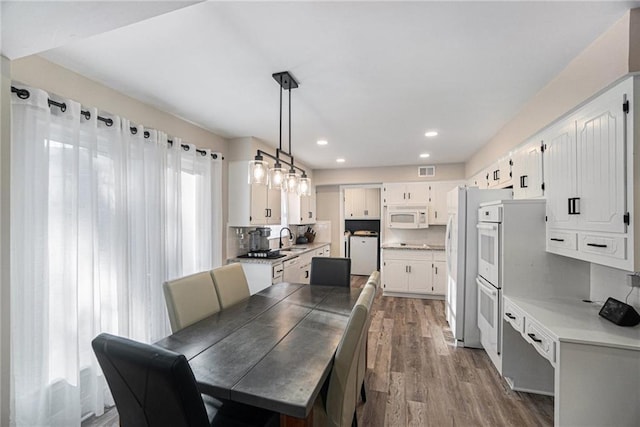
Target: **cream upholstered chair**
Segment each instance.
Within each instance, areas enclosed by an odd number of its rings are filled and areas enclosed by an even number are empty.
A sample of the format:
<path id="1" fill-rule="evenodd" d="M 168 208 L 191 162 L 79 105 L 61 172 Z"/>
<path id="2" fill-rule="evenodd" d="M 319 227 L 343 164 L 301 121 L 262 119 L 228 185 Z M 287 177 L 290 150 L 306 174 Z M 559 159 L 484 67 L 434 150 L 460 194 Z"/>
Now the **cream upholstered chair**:
<path id="1" fill-rule="evenodd" d="M 234 263 L 211 270 L 211 274 L 220 303 L 223 309 L 233 305 L 241 301 L 250 297 L 250 292 L 247 280 L 242 267 L 240 263 Z"/>
<path id="2" fill-rule="evenodd" d="M 370 284 L 374 286 L 376 290 L 379 286 L 380 276 L 380 272 L 378 271 L 374 271 L 369 277 L 366 284 Z"/>
<path id="3" fill-rule="evenodd" d="M 194 323 L 220 311 L 220 305 L 212 279 L 208 271 L 207 271 L 168 281 L 163 284 L 163 289 L 172 331 L 176 332 Z"/>
<path id="4" fill-rule="evenodd" d="M 357 395 L 357 366 L 360 348 L 362 344 L 367 315 L 365 305 L 357 304 L 352 311 L 345 331 L 337 349 L 332 370 L 329 379 L 326 395 L 321 393 L 314 404 L 313 415 L 313 425 L 319 427 L 346 427 L 357 424 L 355 414 Z"/>
<path id="5" fill-rule="evenodd" d="M 367 311 L 367 318 L 364 331 L 363 342 L 360 349 L 357 372 L 357 385 L 360 389 L 360 392 L 363 402 L 366 402 L 366 394 L 364 380 L 366 373 L 368 346 L 368 332 L 371 321 L 371 309 L 376 293 L 376 289 L 374 285 L 370 283 L 367 283 L 364 288 L 359 297 L 356 305 L 363 305 Z"/>

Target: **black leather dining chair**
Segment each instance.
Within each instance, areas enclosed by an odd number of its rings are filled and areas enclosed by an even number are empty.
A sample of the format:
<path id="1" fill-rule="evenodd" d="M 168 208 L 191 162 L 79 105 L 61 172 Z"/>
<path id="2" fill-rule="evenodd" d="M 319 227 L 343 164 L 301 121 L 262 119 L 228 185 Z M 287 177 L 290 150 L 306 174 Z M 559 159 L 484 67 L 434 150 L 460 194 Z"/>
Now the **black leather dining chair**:
<path id="1" fill-rule="evenodd" d="M 238 427 L 261 426 L 277 426 L 279 422 L 277 414 L 269 411 L 244 405 L 223 402 L 200 394 L 194 375 L 185 356 L 156 346 L 142 343 L 109 334 L 104 333 L 97 336 L 92 342 L 92 346 L 106 379 L 114 399 L 119 416 L 121 427 L 206 427 L 221 426 Z"/>
<path id="2" fill-rule="evenodd" d="M 315 285 L 350 287 L 351 258 L 325 257 L 313 257 L 311 261 L 310 284 Z"/>

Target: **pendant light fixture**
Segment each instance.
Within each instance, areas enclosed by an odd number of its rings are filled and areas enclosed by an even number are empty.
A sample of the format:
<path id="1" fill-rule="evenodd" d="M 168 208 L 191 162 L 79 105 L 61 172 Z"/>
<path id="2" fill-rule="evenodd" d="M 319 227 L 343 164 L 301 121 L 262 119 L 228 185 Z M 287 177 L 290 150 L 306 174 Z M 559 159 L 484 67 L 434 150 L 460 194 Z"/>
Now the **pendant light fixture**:
<path id="1" fill-rule="evenodd" d="M 249 164 L 249 183 L 254 184 L 264 184 L 268 185 L 270 189 L 282 189 L 291 193 L 296 193 L 302 196 L 311 196 L 311 183 L 304 170 L 294 165 L 294 159 L 291 148 L 291 90 L 298 87 L 298 83 L 288 71 L 283 72 L 275 73 L 271 76 L 277 81 L 280 86 L 280 101 L 279 105 L 280 109 L 279 134 L 279 148 L 276 149 L 276 155 L 274 156 L 261 150 L 257 150 L 256 156 Z M 289 144 L 288 151 L 282 150 L 282 91 L 288 90 L 289 102 Z M 275 161 L 273 167 L 269 168 L 267 162 L 264 161 L 264 156 L 269 157 Z M 281 159 L 281 155 L 285 155 L 288 161 Z M 288 171 L 283 168 L 283 164 L 289 166 Z"/>

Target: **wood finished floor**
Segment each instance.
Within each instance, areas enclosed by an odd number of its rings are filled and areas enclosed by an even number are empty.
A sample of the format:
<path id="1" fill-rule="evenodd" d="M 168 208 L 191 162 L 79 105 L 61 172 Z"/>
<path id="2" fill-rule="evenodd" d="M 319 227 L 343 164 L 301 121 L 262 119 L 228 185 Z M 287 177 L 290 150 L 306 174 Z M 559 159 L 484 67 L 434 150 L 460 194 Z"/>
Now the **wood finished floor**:
<path id="1" fill-rule="evenodd" d="M 369 338 L 368 372 L 365 380 L 367 387 L 367 402 L 357 404 L 358 424 L 363 427 L 439 426 L 553 426 L 553 398 L 537 395 L 512 391 L 496 371 L 485 352 L 480 350 L 455 347 L 445 318 L 444 301 L 387 297 L 382 297 L 380 290 L 374 302 Z M 103 417 L 88 419 L 81 427 L 118 427 L 117 411 L 111 408 Z M 367 276 L 352 276 L 352 287 L 361 287 L 366 283 Z"/>

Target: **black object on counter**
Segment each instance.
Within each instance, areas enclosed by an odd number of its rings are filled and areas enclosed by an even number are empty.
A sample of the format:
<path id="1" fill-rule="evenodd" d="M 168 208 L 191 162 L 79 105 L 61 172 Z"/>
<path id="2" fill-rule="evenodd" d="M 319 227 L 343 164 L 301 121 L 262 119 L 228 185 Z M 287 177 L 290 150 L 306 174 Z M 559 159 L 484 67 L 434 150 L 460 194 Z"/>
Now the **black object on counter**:
<path id="1" fill-rule="evenodd" d="M 640 322 L 640 316 L 636 310 L 631 306 L 627 304 L 610 297 L 609 297 L 601 309 L 599 315 L 619 326 L 637 326 Z"/>

